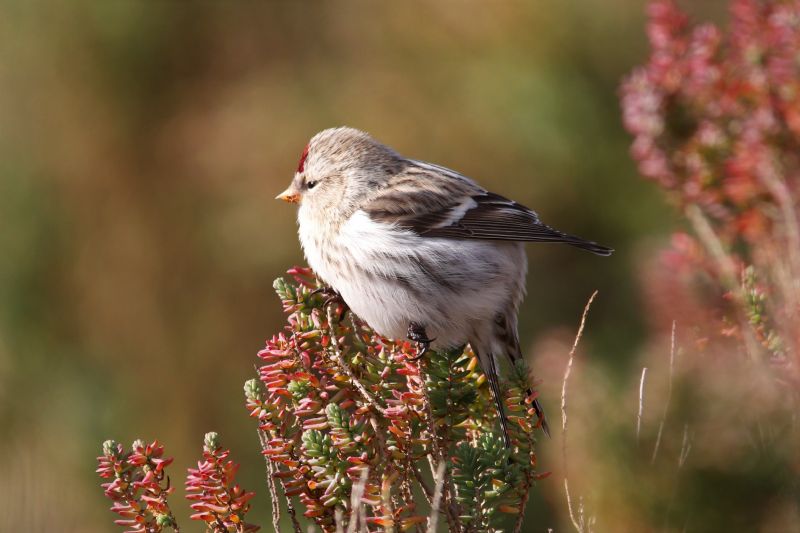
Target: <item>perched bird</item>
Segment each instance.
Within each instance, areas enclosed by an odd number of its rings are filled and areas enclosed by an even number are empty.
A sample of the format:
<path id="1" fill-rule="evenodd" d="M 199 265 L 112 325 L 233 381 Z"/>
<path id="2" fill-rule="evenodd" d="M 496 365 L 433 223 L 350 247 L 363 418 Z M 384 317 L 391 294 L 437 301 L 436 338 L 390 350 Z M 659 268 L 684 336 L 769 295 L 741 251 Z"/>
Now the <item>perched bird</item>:
<path id="1" fill-rule="evenodd" d="M 471 345 L 490 384 L 499 414 L 506 444 L 510 444 L 498 381 L 497 358 L 506 355 L 512 362 L 522 357 L 517 330 L 517 311 L 524 296 L 527 265 L 523 242 L 560 242 L 606 256 L 614 250 L 556 230 L 542 223 L 534 210 L 486 190 L 472 180 L 452 170 L 433 164 L 406 158 L 360 130 L 344 127 L 323 130 L 312 138 L 303 152 L 291 185 L 276 198 L 298 204 L 299 237 L 307 260 L 319 278 L 341 297 L 348 308 L 381 335 L 394 339 L 406 337 L 418 343 L 420 357 L 431 345 L 434 349 Z M 550 433 L 540 404 L 536 399 L 533 404 L 545 432 Z"/>

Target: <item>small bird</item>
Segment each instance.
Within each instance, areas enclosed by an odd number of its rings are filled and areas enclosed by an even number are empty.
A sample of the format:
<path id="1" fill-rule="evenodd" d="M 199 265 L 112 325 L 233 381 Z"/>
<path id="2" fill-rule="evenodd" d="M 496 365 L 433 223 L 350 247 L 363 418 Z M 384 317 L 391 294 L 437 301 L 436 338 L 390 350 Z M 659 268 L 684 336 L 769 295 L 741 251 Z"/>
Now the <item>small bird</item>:
<path id="1" fill-rule="evenodd" d="M 357 315 L 379 334 L 392 339 L 407 338 L 417 343 L 419 358 L 430 348 L 440 349 L 471 345 L 489 382 L 496 403 L 506 446 L 511 446 L 500 392 L 497 369 L 498 358 L 505 355 L 513 362 L 522 357 L 517 328 L 518 309 L 526 291 L 527 262 L 523 242 L 561 242 L 607 257 L 614 250 L 554 229 L 542 223 L 535 211 L 479 186 L 476 182 L 448 168 L 404 157 L 361 131 L 346 127 L 326 129 L 315 135 L 304 149 L 291 185 L 276 198 L 298 204 L 299 238 L 307 260 L 319 278 Z M 537 398 L 532 402 L 545 433 L 549 435 L 548 424 Z"/>

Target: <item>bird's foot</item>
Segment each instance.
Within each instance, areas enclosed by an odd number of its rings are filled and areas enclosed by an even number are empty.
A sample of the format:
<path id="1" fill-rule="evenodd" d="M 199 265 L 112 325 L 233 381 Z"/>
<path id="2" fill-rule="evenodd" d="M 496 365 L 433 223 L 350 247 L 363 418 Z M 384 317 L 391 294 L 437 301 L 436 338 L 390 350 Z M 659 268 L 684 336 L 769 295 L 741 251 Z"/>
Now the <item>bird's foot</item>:
<path id="1" fill-rule="evenodd" d="M 331 305 L 335 305 L 340 306 L 340 310 L 338 320 L 340 323 L 349 309 L 349 307 L 340 294 L 336 290 L 329 286 L 324 286 L 313 290 L 310 294 L 311 296 L 318 295 L 323 296 L 323 309 Z"/>
<path id="2" fill-rule="evenodd" d="M 411 361 L 416 361 L 422 358 L 428 352 L 430 345 L 436 339 L 428 339 L 424 326 L 416 322 L 409 322 L 408 331 L 408 338 L 416 343 L 418 352 L 417 356 L 409 359 Z"/>

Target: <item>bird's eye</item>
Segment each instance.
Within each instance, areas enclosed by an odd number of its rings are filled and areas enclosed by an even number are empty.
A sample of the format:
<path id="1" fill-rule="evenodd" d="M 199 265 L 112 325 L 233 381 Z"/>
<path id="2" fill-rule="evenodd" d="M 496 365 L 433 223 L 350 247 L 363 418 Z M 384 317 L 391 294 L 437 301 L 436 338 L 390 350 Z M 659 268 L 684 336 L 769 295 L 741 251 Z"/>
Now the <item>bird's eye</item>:
<path id="1" fill-rule="evenodd" d="M 317 181 L 312 180 L 307 182 L 306 185 L 309 190 L 314 188 L 317 184 Z"/>

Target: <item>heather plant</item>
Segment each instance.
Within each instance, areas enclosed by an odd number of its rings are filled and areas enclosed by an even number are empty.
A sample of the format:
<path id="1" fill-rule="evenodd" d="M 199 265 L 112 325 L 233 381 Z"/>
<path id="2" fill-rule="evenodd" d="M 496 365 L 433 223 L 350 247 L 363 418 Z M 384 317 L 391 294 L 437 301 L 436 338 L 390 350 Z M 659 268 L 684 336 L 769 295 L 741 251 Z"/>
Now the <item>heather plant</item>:
<path id="1" fill-rule="evenodd" d="M 686 228 L 673 234 L 670 246 L 647 256 L 641 271 L 643 298 L 654 333 L 624 388 L 597 380 L 596 367 L 579 365 L 571 390 L 571 442 L 565 461 L 570 463 L 568 516 L 577 530 L 796 531 L 800 513 L 796 498 L 799 475 L 797 459 L 798 344 L 800 340 L 800 222 L 797 211 L 800 185 L 800 2 L 779 0 L 731 0 L 728 29 L 709 23 L 697 24 L 672 0 L 656 0 L 649 2 L 647 32 L 651 47 L 650 58 L 623 81 L 621 95 L 624 125 L 634 137 L 631 152 L 641 175 L 657 184 L 684 217 Z M 624 408 L 596 417 L 597 401 L 613 402 Z"/>
<path id="2" fill-rule="evenodd" d="M 527 388 L 530 379 L 523 363 L 511 369 L 513 376 L 503 395 L 512 428 L 512 449 L 507 449 L 498 433 L 498 422 L 484 374 L 479 370 L 477 359 L 469 348 L 433 352 L 415 362 L 417 350 L 411 343 L 382 338 L 350 313 L 343 319 L 343 309 L 326 304 L 310 269 L 290 269 L 291 280 L 277 279 L 274 286 L 288 315 L 288 327 L 268 341 L 260 353 L 259 379 L 245 383 L 246 406 L 259 425 L 259 432 L 270 478 L 278 480 L 277 486 L 289 503 L 289 512 L 296 530 L 300 529 L 292 499 L 298 497 L 304 514 L 325 531 L 335 531 L 338 524 L 361 530 L 410 530 L 430 526 L 431 514 L 441 514 L 450 531 L 482 531 L 519 530 L 528 493 L 538 476 L 533 434 L 538 423 Z"/>
<path id="3" fill-rule="evenodd" d="M 103 443 L 103 454 L 99 456 L 97 473 L 103 478 L 113 480 L 102 485 L 106 495 L 114 502 L 110 509 L 122 517 L 114 523 L 125 528 L 126 533 L 159 533 L 171 530 L 180 531 L 167 499 L 175 490 L 166 472 L 166 467 L 173 463 L 173 458 L 164 458 L 164 446 L 157 441 L 147 445 L 141 440 L 134 441 L 129 452 L 112 439 Z M 228 459 L 229 451 L 222 448 L 218 435 L 213 432 L 205 434 L 203 456 L 196 469 L 189 469 L 186 479 L 186 498 L 192 502 L 190 506 L 194 512 L 190 519 L 205 522 L 209 533 L 253 533 L 259 530 L 258 526 L 244 522 L 245 516 L 249 509 L 248 501 L 254 496 L 254 492 L 247 492 L 234 482 L 239 465 Z"/>
<path id="4" fill-rule="evenodd" d="M 446 524 L 449 531 L 519 531 L 530 491 L 535 481 L 547 474 L 538 473 L 534 433 L 540 423 L 532 404 L 530 376 L 523 360 L 509 368 L 509 379 L 503 394 L 510 424 L 511 448 L 507 448 L 499 432 L 499 420 L 484 376 L 470 347 L 430 352 L 419 361 L 415 344 L 382 338 L 337 303 L 328 303 L 311 269 L 296 267 L 288 271 L 290 278 L 276 280 L 274 286 L 287 316 L 287 327 L 269 339 L 259 354 L 258 377 L 244 382 L 245 408 L 257 422 L 258 437 L 266 464 L 267 486 L 271 496 L 273 528 L 280 532 L 283 506 L 295 531 L 304 531 L 303 521 L 311 521 L 325 532 L 347 527 L 349 531 L 435 531 L 438 523 Z M 187 475 L 186 492 L 195 512 L 190 518 L 206 522 L 209 531 L 255 532 L 259 527 L 244 522 L 254 493 L 246 492 L 233 482 L 238 465 L 231 463 L 215 432 L 206 435 L 202 461 Z M 161 489 L 158 508 L 143 508 L 132 531 L 160 532 L 165 526 L 178 527 L 164 502 L 174 487 Z M 123 465 L 127 459 L 118 445 L 108 445 L 101 459 L 101 476 L 123 471 L 125 485 L 133 478 Z M 138 510 L 134 494 L 122 493 L 123 503 Z M 161 482 L 167 461 L 157 459 Z M 112 510 L 127 516 L 133 511 L 116 506 Z M 159 458 L 164 448 L 154 444 L 157 453 Z"/>
<path id="5" fill-rule="evenodd" d="M 174 490 L 166 476 L 165 468 L 171 464 L 173 459 L 163 457 L 165 447 L 156 441 L 147 445 L 141 440 L 134 441 L 130 451 L 126 451 L 121 444 L 108 439 L 102 446 L 103 454 L 98 459 L 97 473 L 103 478 L 112 480 L 101 485 L 107 497 L 114 501 L 111 510 L 121 517 L 114 522 L 132 533 L 159 533 L 166 528 L 179 529 L 168 503 L 167 498 Z"/>
<path id="6" fill-rule="evenodd" d="M 208 531 L 217 532 L 234 531 L 238 533 L 253 533 L 259 530 L 259 526 L 245 522 L 245 516 L 250 508 L 249 500 L 254 496 L 255 492 L 247 492 L 234 481 L 240 465 L 227 458 L 231 453 L 222 447 L 218 433 L 211 432 L 204 435 L 203 460 L 199 462 L 196 469 L 189 469 L 186 481 L 186 498 L 194 502 L 190 506 L 195 513 L 190 518 L 206 522 Z"/>
<path id="7" fill-rule="evenodd" d="M 676 234 L 673 247 L 661 255 L 665 268 L 653 293 L 673 295 L 671 312 L 676 316 L 692 316 L 705 324 L 716 323 L 717 328 L 702 328 L 698 336 L 730 339 L 733 349 L 751 360 L 762 360 L 782 369 L 781 376 L 797 385 L 798 314 L 800 302 L 800 230 L 796 208 L 800 193 L 800 5 L 795 1 L 732 0 L 730 29 L 727 34 L 712 24 L 693 25 L 673 1 L 661 0 L 650 3 L 648 30 L 652 51 L 649 63 L 633 72 L 622 85 L 622 102 L 625 127 L 634 135 L 632 153 L 642 175 L 658 183 L 684 212 L 696 235 Z M 684 297 L 676 303 L 675 290 Z"/>

